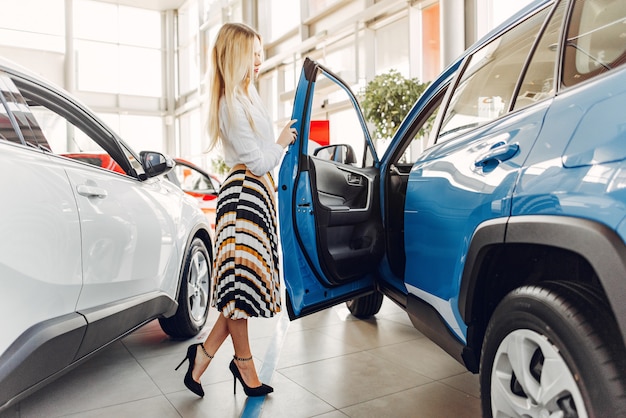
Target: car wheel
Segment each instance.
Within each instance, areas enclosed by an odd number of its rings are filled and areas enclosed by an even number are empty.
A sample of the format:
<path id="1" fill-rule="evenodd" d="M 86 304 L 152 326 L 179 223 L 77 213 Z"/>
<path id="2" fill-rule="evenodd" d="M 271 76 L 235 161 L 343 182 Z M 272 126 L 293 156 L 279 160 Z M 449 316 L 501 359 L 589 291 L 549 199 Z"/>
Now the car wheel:
<path id="1" fill-rule="evenodd" d="M 626 394 L 623 374 L 625 351 L 617 326 L 604 301 L 586 288 L 565 283 L 546 283 L 541 285 L 521 287 L 508 294 L 497 307 L 487 328 L 481 357 L 480 378 L 483 415 L 489 417 L 590 417 L 626 416 Z"/>
<path id="2" fill-rule="evenodd" d="M 368 318 L 378 313 L 382 305 L 384 295 L 380 292 L 376 291 L 372 293 L 346 302 L 348 308 L 352 315 L 359 318 Z"/>
<path id="3" fill-rule="evenodd" d="M 208 314 L 210 298 L 210 280 L 212 263 L 205 245 L 201 239 L 195 238 L 190 246 L 186 256 L 183 275 L 178 298 L 178 308 L 176 314 L 172 317 L 158 319 L 162 328 L 169 336 L 179 338 L 188 338 L 198 334 L 206 322 Z"/>

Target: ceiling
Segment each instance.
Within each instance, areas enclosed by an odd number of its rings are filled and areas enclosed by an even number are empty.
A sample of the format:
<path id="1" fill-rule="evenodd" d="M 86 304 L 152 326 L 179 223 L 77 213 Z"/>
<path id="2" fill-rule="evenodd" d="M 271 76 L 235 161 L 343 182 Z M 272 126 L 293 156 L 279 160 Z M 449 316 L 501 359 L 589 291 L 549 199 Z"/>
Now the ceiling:
<path id="1" fill-rule="evenodd" d="M 163 10 L 176 9 L 180 8 L 185 2 L 187 0 L 98 0 L 98 1 L 115 4 L 140 8 L 145 9 L 163 11 Z"/>

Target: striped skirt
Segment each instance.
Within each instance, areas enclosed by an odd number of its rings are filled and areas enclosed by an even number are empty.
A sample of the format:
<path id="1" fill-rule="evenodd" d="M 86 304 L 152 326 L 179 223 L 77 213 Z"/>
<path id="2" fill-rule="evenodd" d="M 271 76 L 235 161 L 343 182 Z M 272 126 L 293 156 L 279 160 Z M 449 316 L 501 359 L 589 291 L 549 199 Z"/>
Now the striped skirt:
<path id="1" fill-rule="evenodd" d="M 277 226 L 275 195 L 275 185 L 269 172 L 261 177 L 254 176 L 244 165 L 237 165 L 231 171 L 222 185 L 219 194 L 216 213 L 215 253 L 212 277 L 213 289 L 213 305 L 226 317 L 232 319 L 243 319 L 251 317 L 272 317 L 281 310 Z"/>

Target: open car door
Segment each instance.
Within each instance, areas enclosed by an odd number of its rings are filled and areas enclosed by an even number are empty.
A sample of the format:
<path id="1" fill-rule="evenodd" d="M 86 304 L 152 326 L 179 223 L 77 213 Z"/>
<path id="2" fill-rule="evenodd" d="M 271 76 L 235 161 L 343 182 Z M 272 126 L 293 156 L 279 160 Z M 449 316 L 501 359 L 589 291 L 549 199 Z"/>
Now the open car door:
<path id="1" fill-rule="evenodd" d="M 286 293 L 286 303 L 290 318 L 294 319 L 367 294 L 375 290 L 375 270 L 385 251 L 380 211 L 378 159 L 364 119 L 355 97 L 347 84 L 321 65 L 307 58 L 304 63 L 294 100 L 292 119 L 297 119 L 298 137 L 286 153 L 280 169 L 278 187 L 280 225 Z"/>

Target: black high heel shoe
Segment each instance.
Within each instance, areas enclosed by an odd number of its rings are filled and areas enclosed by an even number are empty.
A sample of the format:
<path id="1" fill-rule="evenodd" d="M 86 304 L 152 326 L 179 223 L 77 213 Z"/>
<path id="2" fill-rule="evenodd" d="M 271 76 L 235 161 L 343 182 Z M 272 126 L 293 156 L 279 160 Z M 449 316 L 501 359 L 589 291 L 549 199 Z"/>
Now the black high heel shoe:
<path id="1" fill-rule="evenodd" d="M 252 360 L 252 357 L 247 358 L 243 358 L 235 356 L 234 355 L 234 359 L 230 361 L 229 369 L 233 375 L 234 381 L 234 394 L 236 394 L 236 383 L 237 379 L 239 380 L 244 389 L 245 394 L 250 397 L 264 396 L 268 394 L 273 392 L 273 388 L 270 386 L 265 384 L 261 384 L 261 386 L 255 387 L 250 387 L 245 383 L 241 374 L 234 360 L 241 361 L 248 361 Z"/>
<path id="2" fill-rule="evenodd" d="M 184 383 L 187 388 L 198 396 L 202 397 L 204 396 L 204 392 L 201 384 L 193 380 L 192 373 L 198 347 L 199 345 L 203 352 L 210 360 L 214 357 L 207 353 L 202 344 L 195 344 L 188 347 L 186 356 L 179 364 L 174 370 L 178 370 L 183 363 L 187 360 L 189 361 L 189 364 L 187 372 L 184 378 Z"/>

